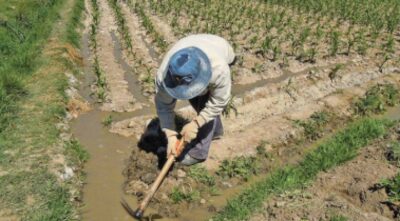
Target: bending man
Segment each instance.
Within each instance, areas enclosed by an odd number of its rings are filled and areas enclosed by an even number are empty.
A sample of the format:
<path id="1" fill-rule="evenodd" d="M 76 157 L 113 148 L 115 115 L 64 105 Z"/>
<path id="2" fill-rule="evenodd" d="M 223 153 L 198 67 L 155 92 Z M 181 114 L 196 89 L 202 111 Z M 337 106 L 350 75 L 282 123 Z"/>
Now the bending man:
<path id="1" fill-rule="evenodd" d="M 172 154 L 176 155 L 175 144 L 176 144 L 178 132 L 176 130 L 174 109 L 177 99 L 182 100 L 188 100 L 197 113 L 197 117 L 183 127 L 180 133 L 184 141 L 188 143 L 183 154 L 181 163 L 185 165 L 192 165 L 206 160 L 212 140 L 223 135 L 223 129 L 220 117 L 222 112 L 228 103 L 231 96 L 231 77 L 229 65 L 234 61 L 234 54 L 233 49 L 227 41 L 220 37 L 208 34 L 190 35 L 180 40 L 169 50 L 164 58 L 162 63 L 158 70 L 156 80 L 156 92 L 155 101 L 161 128 L 168 140 L 167 155 Z"/>

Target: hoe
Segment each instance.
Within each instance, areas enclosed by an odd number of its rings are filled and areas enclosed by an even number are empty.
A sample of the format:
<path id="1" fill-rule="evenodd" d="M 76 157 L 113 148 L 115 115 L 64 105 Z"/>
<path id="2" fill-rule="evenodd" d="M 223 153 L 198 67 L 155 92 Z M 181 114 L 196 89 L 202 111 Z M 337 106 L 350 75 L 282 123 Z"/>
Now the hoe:
<path id="1" fill-rule="evenodd" d="M 130 215 L 139 220 L 143 217 L 144 211 L 157 190 L 161 184 L 166 175 L 175 161 L 176 157 L 172 155 L 170 155 L 165 163 L 156 179 L 147 193 L 144 199 L 139 206 L 135 211 L 130 207 L 126 201 L 122 200 L 121 203 L 122 205 L 127 211 Z M 182 151 L 184 146 L 184 142 L 181 140 L 179 140 L 176 145 L 176 152 L 178 157 L 180 155 Z"/>

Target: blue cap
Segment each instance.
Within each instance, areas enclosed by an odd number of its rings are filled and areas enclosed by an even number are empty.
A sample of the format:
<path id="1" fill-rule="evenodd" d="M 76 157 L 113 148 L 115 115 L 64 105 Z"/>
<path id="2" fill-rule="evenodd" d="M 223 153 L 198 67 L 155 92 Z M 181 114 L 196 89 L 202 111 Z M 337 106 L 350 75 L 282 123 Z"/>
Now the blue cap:
<path id="1" fill-rule="evenodd" d="M 162 83 L 164 88 L 169 95 L 176 99 L 188 100 L 197 96 L 203 92 L 207 87 L 210 81 L 211 77 L 211 65 L 209 60 L 206 54 L 200 49 L 196 47 L 190 47 L 179 50 L 171 56 L 168 66 L 168 70 L 164 74 Z"/>

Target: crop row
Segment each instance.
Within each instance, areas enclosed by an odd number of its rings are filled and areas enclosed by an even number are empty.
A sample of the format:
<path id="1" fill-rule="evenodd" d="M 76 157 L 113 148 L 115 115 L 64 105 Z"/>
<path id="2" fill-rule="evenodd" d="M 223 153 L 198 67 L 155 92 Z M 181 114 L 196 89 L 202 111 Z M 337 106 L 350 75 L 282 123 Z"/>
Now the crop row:
<path id="1" fill-rule="evenodd" d="M 146 30 L 149 35 L 153 38 L 155 43 L 162 53 L 166 50 L 168 45 L 162 35 L 158 32 L 157 31 L 149 17 L 147 15 L 142 5 L 138 4 L 139 3 L 133 4 L 132 0 L 127 0 L 129 7 L 134 10 L 135 13 L 139 16 L 142 21 L 142 24 Z"/>
<path id="2" fill-rule="evenodd" d="M 98 2 L 97 0 L 91 0 L 92 12 L 92 22 L 90 26 L 90 44 L 92 48 L 94 57 L 93 71 L 96 77 L 96 83 L 95 81 L 96 87 L 96 95 L 99 102 L 104 102 L 106 98 L 107 85 L 105 76 L 103 71 L 100 66 L 98 58 L 98 46 L 96 37 L 98 33 L 98 29 L 100 20 L 100 11 L 99 7 Z"/>
<path id="3" fill-rule="evenodd" d="M 133 58 L 134 62 L 133 61 L 134 70 L 135 74 L 139 74 L 138 75 L 139 80 L 142 85 L 142 91 L 146 94 L 150 94 L 154 93 L 153 83 L 154 84 L 153 68 L 144 61 L 143 57 L 133 50 L 134 43 L 138 43 L 132 41 L 132 37 L 129 31 L 129 28 L 127 24 L 126 15 L 122 12 L 121 3 L 117 0 L 108 0 L 113 9 L 117 22 L 119 32 L 123 39 L 122 39 L 125 44 L 129 54 Z M 131 2 L 127 1 L 129 7 Z"/>
<path id="4" fill-rule="evenodd" d="M 291 57 L 303 62 L 313 63 L 320 59 L 341 55 L 347 55 L 356 54 L 374 56 L 378 55 L 381 60 L 393 59 L 396 46 L 392 29 L 380 29 L 370 25 L 365 25 L 361 22 L 347 22 L 347 20 L 333 18 L 322 13 L 316 13 L 312 10 L 300 10 L 296 7 L 279 4 L 275 1 L 243 1 L 235 0 L 231 1 L 223 0 L 216 1 L 172 0 L 163 1 L 149 0 L 147 1 L 137 1 L 136 4 L 149 10 L 167 20 L 177 36 L 181 37 L 190 33 L 211 33 L 220 35 L 233 42 L 236 50 L 250 52 L 264 60 L 277 61 L 286 63 L 285 59 Z M 379 8 L 381 12 L 382 7 L 388 7 L 388 5 L 383 3 Z M 387 23 L 393 23 L 390 18 Z M 375 53 L 376 49 L 380 53 Z M 388 11 L 392 11 L 389 7 Z"/>

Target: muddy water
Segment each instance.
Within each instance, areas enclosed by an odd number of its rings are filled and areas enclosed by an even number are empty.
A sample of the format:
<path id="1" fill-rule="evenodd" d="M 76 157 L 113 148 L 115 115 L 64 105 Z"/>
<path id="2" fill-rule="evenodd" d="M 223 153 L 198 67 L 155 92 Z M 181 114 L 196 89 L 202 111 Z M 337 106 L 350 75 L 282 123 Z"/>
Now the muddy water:
<path id="1" fill-rule="evenodd" d="M 77 120 L 72 123 L 72 131 L 74 135 L 79 141 L 90 153 L 90 159 L 85 166 L 85 170 L 87 174 L 86 183 L 84 190 L 84 198 L 85 206 L 82 211 L 83 219 L 90 221 L 113 220 L 117 221 L 121 220 L 132 220 L 130 216 L 126 214 L 120 205 L 119 201 L 123 195 L 122 186 L 124 179 L 122 172 L 124 162 L 130 155 L 132 146 L 134 145 L 134 140 L 121 137 L 112 134 L 108 132 L 107 128 L 103 126 L 101 122 L 109 113 L 94 110 L 80 116 Z"/>

